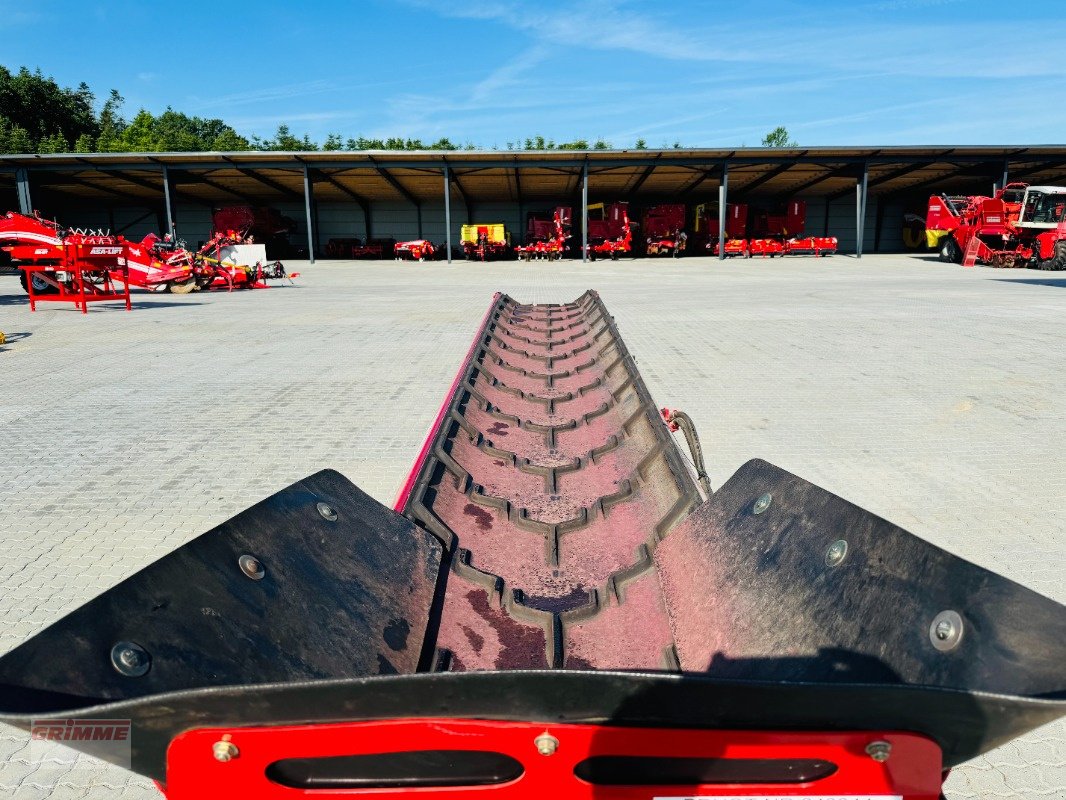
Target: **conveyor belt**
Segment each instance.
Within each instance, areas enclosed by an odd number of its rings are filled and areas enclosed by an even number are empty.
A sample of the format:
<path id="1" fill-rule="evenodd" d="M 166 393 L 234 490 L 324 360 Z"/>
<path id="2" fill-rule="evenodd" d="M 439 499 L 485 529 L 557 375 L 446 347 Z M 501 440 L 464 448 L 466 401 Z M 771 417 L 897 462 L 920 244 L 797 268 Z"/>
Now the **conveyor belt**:
<path id="1" fill-rule="evenodd" d="M 437 642 L 441 668 L 452 670 L 536 668 L 675 668 L 669 622 L 653 566 L 653 554 L 661 538 L 699 503 L 698 491 L 601 299 L 589 291 L 573 303 L 562 305 L 523 305 L 499 295 L 469 355 L 404 512 L 450 544 L 451 567 Z"/>

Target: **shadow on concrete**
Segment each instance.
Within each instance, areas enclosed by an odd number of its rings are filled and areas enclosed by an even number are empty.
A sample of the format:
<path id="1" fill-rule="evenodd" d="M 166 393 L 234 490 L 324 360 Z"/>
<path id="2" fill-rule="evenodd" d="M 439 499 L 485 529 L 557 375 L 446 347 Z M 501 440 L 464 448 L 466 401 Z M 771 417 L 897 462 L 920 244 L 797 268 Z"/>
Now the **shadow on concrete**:
<path id="1" fill-rule="evenodd" d="M 1019 284 L 1038 285 L 1053 286 L 1066 288 L 1066 277 L 1061 278 L 1013 279 L 994 279 L 998 282 L 1019 283 Z"/>
<path id="2" fill-rule="evenodd" d="M 13 344 L 32 335 L 30 332 L 5 332 L 3 336 L 4 340 L 0 345 L 0 353 L 6 352 L 10 347 Z"/>

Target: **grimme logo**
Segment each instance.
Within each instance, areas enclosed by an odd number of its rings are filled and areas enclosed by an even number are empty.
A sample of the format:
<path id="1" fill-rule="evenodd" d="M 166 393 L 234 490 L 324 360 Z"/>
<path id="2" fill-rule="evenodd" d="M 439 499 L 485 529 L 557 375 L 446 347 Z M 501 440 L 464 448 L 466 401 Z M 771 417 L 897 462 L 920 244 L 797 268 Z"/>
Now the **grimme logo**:
<path id="1" fill-rule="evenodd" d="M 76 764 L 85 761 L 77 758 L 80 752 L 126 767 L 130 766 L 130 747 L 131 721 L 127 719 L 68 719 L 64 720 L 32 720 L 30 729 L 31 745 L 31 754 L 35 760 Z"/>

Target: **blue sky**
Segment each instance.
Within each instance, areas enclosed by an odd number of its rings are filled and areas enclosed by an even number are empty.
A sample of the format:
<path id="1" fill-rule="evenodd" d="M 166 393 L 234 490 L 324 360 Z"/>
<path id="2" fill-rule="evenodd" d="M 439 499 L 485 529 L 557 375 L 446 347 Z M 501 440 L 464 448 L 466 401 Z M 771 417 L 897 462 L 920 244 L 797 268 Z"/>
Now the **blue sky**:
<path id="1" fill-rule="evenodd" d="M 755 146 L 767 131 L 783 123 L 801 145 L 988 144 L 1062 143 L 1066 138 L 1066 9 L 1058 2 L 995 3 L 960 0 L 878 0 L 847 2 L 670 2 L 607 0 L 516 2 L 509 0 L 366 0 L 358 3 L 188 2 L 170 5 L 169 16 L 151 3 L 0 2 L 0 64 L 38 68 L 66 85 L 86 80 L 102 99 L 113 86 L 125 96 L 127 117 L 143 106 L 156 113 L 168 105 L 191 114 L 222 117 L 245 135 L 270 136 L 281 121 L 319 141 L 328 134 L 438 138 L 491 147 L 539 134 L 559 140 L 601 137 L 623 148 L 643 137 L 652 148 L 679 141 L 685 146 Z"/>

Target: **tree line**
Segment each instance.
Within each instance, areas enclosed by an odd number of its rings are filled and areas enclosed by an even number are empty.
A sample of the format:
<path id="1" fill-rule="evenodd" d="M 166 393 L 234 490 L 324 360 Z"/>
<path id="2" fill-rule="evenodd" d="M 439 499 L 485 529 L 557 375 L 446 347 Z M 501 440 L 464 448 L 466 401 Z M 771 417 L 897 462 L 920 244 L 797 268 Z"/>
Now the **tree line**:
<path id="1" fill-rule="evenodd" d="M 274 150 L 283 151 L 444 150 L 478 149 L 471 141 L 459 144 L 444 136 L 434 141 L 401 137 L 379 138 L 346 138 L 331 132 L 320 145 L 307 135 L 296 136 L 287 125 L 280 124 L 272 138 L 245 137 L 221 119 L 186 115 L 169 107 L 157 116 L 142 107 L 130 120 L 122 115 L 124 98 L 113 88 L 97 111 L 95 94 L 84 81 L 76 88 L 62 87 L 52 78 L 23 67 L 14 73 L 0 64 L 0 153 L 181 152 Z M 602 138 L 591 141 L 584 139 L 560 142 L 539 135 L 506 142 L 506 150 L 566 150 L 611 149 L 613 145 Z M 764 137 L 763 146 L 795 146 L 782 126 Z M 635 142 L 634 149 L 648 149 L 643 137 Z M 672 148 L 682 148 L 680 141 L 674 141 Z"/>

